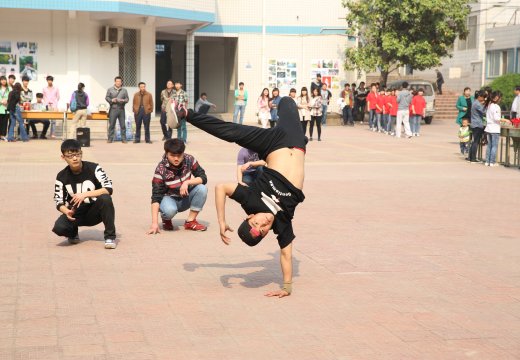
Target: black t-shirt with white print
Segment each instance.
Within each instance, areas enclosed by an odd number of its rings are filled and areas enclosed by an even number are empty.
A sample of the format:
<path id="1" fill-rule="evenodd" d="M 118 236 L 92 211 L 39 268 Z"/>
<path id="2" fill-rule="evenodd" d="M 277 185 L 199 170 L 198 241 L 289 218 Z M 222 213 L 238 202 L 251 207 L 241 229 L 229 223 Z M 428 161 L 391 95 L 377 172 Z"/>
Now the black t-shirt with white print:
<path id="1" fill-rule="evenodd" d="M 240 203 L 242 207 L 247 214 L 255 214 L 261 212 L 270 212 L 275 215 L 275 219 L 272 228 L 277 237 L 280 248 L 284 248 L 291 243 L 295 237 L 292 226 L 292 220 L 296 206 L 305 200 L 303 192 L 290 183 L 283 175 L 273 169 L 265 168 L 263 172 L 251 186 L 245 186 L 238 184 L 236 189 L 230 198 Z"/>
<path id="2" fill-rule="evenodd" d="M 105 188 L 112 194 L 112 181 L 98 163 L 83 161 L 81 173 L 75 175 L 68 166 L 58 173 L 55 184 L 54 200 L 58 210 L 63 205 L 69 206 L 72 198 L 75 194 Z M 86 198 L 80 206 L 92 204 L 97 199 L 93 197 L 91 198 Z"/>

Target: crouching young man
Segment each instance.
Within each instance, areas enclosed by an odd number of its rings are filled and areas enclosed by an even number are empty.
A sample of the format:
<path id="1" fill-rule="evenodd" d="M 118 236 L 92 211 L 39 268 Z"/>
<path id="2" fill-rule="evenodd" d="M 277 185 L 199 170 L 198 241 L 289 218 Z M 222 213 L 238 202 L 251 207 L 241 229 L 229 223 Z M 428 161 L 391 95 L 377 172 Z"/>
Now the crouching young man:
<path id="1" fill-rule="evenodd" d="M 67 237 L 70 244 L 76 244 L 80 242 L 78 234 L 78 226 L 94 226 L 102 222 L 105 227 L 104 236 L 106 249 L 116 249 L 115 211 L 111 196 L 113 191 L 112 182 L 100 165 L 92 162 L 82 161 L 81 144 L 76 140 L 70 139 L 64 141 L 61 146 L 62 158 L 68 165 L 58 173 L 55 184 L 55 191 L 54 198 L 57 208 L 62 214 L 56 221 L 52 231 L 58 235 Z"/>
<path id="2" fill-rule="evenodd" d="M 225 141 L 232 142 L 258 153 L 259 158 L 266 161 L 267 167 L 249 187 L 234 183 L 220 184 L 216 186 L 215 199 L 221 239 L 226 245 L 231 243 L 226 231 L 232 231 L 227 224 L 225 214 L 225 205 L 227 196 L 237 201 L 248 215 L 238 230 L 238 235 L 248 246 L 255 246 L 266 236 L 271 228 L 276 233 L 281 252 L 280 260 L 283 277 L 283 286 L 281 290 L 269 292 L 265 295 L 282 297 L 290 295 L 292 290 L 292 242 L 295 237 L 292 226 L 292 219 L 297 205 L 304 201 L 303 187 L 306 140 L 301 126 L 297 105 L 291 97 L 283 97 L 278 106 L 279 121 L 277 127 L 266 129 L 226 122 L 207 115 L 195 113 L 190 110 L 185 115 L 189 123 Z"/>
<path id="3" fill-rule="evenodd" d="M 174 230 L 171 219 L 179 212 L 183 212 L 189 209 L 189 213 L 184 225 L 185 230 L 200 231 L 205 231 L 207 227 L 197 222 L 197 216 L 202 209 L 206 201 L 207 195 L 207 178 L 204 170 L 193 156 L 185 153 L 185 145 L 183 141 L 179 139 L 170 139 L 164 142 L 164 149 L 165 153 L 156 168 L 152 184 L 152 203 L 151 207 L 152 215 L 152 224 L 147 234 L 156 234 L 160 232 L 158 223 L 159 211 L 161 214 L 163 226 L 163 230 Z"/>

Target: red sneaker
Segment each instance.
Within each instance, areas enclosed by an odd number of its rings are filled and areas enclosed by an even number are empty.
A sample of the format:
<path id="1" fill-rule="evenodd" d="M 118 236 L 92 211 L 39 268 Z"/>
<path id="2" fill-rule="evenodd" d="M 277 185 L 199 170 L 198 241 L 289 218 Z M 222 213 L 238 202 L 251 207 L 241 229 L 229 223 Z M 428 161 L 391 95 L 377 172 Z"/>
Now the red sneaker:
<path id="1" fill-rule="evenodd" d="M 171 219 L 170 220 L 162 219 L 163 225 L 163 230 L 166 231 L 173 231 L 174 229 Z"/>
<path id="2" fill-rule="evenodd" d="M 191 221 L 186 221 L 184 225 L 185 230 L 200 231 L 206 231 L 207 229 L 207 227 L 197 222 L 196 218 L 195 220 Z"/>

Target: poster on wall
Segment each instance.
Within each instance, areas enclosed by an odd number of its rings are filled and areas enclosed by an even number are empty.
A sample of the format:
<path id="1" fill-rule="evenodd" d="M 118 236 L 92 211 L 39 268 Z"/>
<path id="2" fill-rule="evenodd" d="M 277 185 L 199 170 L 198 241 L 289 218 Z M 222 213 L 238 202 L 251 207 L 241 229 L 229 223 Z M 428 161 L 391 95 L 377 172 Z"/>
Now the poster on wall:
<path id="1" fill-rule="evenodd" d="M 0 40 L 0 76 L 4 76 L 15 75 L 19 79 L 24 76 L 28 76 L 30 80 L 37 80 L 38 71 L 37 70 L 38 66 L 37 61 L 37 42 L 18 41 L 20 42 Z"/>
<path id="2" fill-rule="evenodd" d="M 282 60 L 270 59 L 268 62 L 268 85 L 271 90 L 276 87 L 279 88 L 281 95 L 287 95 L 291 87 L 295 87 L 297 79 L 297 66 L 296 61 L 292 60 Z"/>
<path id="3" fill-rule="evenodd" d="M 311 61 L 311 81 L 315 81 L 317 74 L 321 74 L 322 82 L 326 83 L 330 89 L 336 90 L 340 90 L 340 76 L 339 78 L 340 61 L 337 59 L 315 59 Z"/>

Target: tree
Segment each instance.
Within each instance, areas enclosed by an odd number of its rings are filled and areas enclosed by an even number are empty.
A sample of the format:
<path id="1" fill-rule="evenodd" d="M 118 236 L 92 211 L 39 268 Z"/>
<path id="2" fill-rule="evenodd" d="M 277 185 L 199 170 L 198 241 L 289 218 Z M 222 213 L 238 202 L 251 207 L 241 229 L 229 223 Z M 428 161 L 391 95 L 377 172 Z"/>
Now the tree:
<path id="1" fill-rule="evenodd" d="M 359 36 L 359 46 L 355 48 L 347 48 L 345 66 L 347 70 L 380 71 L 380 82 L 386 84 L 388 75 L 402 65 L 409 65 L 414 69 L 423 70 L 440 65 L 442 57 L 451 56 L 450 51 L 457 36 L 464 40 L 468 33 L 466 24 L 469 11 L 468 0 L 343 0 L 343 5 L 348 11 L 346 18 L 349 25 L 349 35 Z"/>

